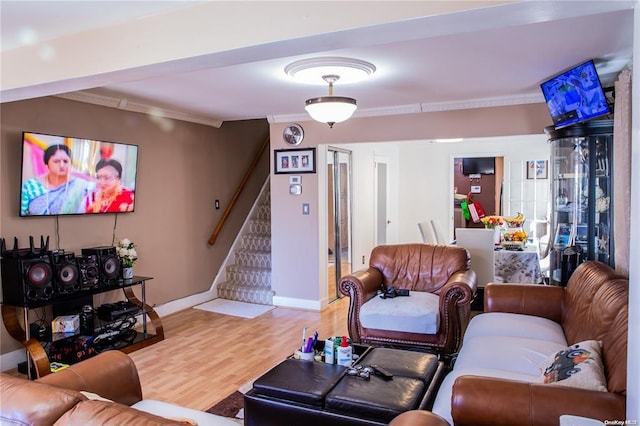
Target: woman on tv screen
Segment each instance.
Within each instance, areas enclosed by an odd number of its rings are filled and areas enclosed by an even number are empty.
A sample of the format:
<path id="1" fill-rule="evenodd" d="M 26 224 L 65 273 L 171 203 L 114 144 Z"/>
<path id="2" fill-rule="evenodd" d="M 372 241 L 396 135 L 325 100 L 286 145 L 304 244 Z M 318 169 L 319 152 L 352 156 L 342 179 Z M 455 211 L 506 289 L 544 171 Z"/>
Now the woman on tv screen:
<path id="1" fill-rule="evenodd" d="M 21 212 L 22 216 L 31 215 L 48 215 L 80 213 L 83 209 L 83 202 L 88 190 L 88 182 L 81 179 L 74 178 L 71 174 L 71 164 L 72 156 L 71 151 L 66 145 L 56 144 L 48 147 L 44 152 L 43 161 L 47 171 L 43 174 L 26 180 L 23 184 L 21 194 Z"/>
<path id="2" fill-rule="evenodd" d="M 96 173 L 97 187 L 95 191 L 91 193 L 87 201 L 86 213 L 112 213 L 133 211 L 134 203 L 134 192 L 122 186 L 121 182 L 122 172 L 122 165 L 116 159 L 101 159 L 96 165 Z"/>

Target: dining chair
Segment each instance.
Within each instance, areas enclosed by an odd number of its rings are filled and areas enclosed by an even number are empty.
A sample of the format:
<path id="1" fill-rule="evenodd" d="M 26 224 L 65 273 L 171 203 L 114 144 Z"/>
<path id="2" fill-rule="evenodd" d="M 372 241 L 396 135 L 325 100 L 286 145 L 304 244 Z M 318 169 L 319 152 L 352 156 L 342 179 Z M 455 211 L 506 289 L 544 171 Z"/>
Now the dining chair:
<path id="1" fill-rule="evenodd" d="M 478 287 L 483 287 L 488 283 L 494 281 L 494 230 L 482 228 L 456 228 L 456 237 L 457 245 L 464 248 L 469 252 L 471 260 L 471 268 L 476 272 Z"/>

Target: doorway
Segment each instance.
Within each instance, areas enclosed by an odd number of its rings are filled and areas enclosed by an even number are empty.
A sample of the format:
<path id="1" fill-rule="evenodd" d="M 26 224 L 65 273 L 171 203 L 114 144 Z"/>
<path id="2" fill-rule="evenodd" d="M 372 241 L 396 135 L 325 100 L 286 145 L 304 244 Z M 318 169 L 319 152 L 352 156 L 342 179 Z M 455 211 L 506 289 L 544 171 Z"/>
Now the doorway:
<path id="1" fill-rule="evenodd" d="M 328 260 L 327 286 L 329 303 L 336 300 L 340 297 L 338 286 L 341 277 L 351 272 L 352 258 L 351 242 L 352 238 L 351 213 L 351 192 L 352 180 L 351 151 L 337 148 L 329 147 L 327 151 L 327 191 L 328 197 L 327 204 L 328 236 L 327 234 Z"/>

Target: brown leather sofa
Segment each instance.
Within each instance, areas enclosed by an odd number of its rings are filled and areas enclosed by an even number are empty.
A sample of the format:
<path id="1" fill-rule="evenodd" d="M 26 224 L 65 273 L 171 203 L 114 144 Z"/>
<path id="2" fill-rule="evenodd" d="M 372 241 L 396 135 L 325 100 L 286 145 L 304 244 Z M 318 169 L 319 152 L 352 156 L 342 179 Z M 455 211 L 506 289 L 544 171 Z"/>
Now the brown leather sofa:
<path id="1" fill-rule="evenodd" d="M 470 315 L 470 305 L 476 291 L 476 273 L 469 269 L 470 261 L 468 252 L 463 248 L 454 246 L 423 244 L 378 245 L 372 251 L 368 268 L 343 277 L 340 281 L 339 288 L 342 294 L 350 297 L 348 316 L 348 328 L 350 337 L 354 342 L 368 345 L 389 346 L 429 347 L 445 354 L 455 353 L 458 349 Z M 437 295 L 439 299 L 439 327 L 435 333 L 429 334 L 363 327 L 360 315 L 362 306 L 375 297 L 378 290 L 384 290 L 392 287 L 398 289 L 408 289 L 411 295 L 415 292 L 428 292 Z"/>
<path id="2" fill-rule="evenodd" d="M 136 367 L 130 357 L 119 351 L 107 351 L 65 369 L 33 381 L 3 373 L 0 374 L 0 425 L 32 425 L 36 426 L 57 425 L 80 425 L 84 426 L 101 425 L 138 425 L 142 426 L 163 425 L 186 425 L 181 419 L 191 419 L 202 425 L 236 425 L 231 420 L 205 413 L 156 401 L 143 400 L 142 391 Z M 170 410 L 170 416 L 163 413 L 163 417 L 145 412 L 151 405 L 144 402 L 158 403 L 155 405 Z M 98 395 L 106 400 L 98 399 L 92 394 Z"/>
<path id="3" fill-rule="evenodd" d="M 627 345 L 628 331 L 628 279 L 617 275 L 611 268 L 599 262 L 589 261 L 580 265 L 571 277 L 566 288 L 553 286 L 505 284 L 491 284 L 487 287 L 485 297 L 485 312 L 491 313 L 500 312 L 522 314 L 549 319 L 560 325 L 569 344 L 590 340 L 602 341 L 602 353 L 607 391 L 589 390 L 555 384 L 548 384 L 477 375 L 467 375 L 455 366 L 439 390 L 434 407 L 436 412 L 439 396 L 450 402 L 450 413 L 455 426 L 512 425 L 543 426 L 557 426 L 561 415 L 571 415 L 612 422 L 625 420 L 626 408 Z M 447 423 L 441 416 L 428 412 L 409 411 L 395 418 L 390 425 L 397 426 L 440 426 Z M 466 351 L 464 342 L 459 356 Z M 471 323 L 469 332 L 475 327 Z"/>

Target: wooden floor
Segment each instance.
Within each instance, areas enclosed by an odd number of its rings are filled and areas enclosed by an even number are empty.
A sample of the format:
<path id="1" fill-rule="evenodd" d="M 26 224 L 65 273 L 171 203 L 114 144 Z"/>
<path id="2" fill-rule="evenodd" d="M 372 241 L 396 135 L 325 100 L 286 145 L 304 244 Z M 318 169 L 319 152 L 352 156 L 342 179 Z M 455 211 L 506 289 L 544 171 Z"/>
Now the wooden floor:
<path id="1" fill-rule="evenodd" d="M 311 336 L 317 329 L 320 340 L 330 336 L 347 334 L 346 318 L 349 299 L 343 298 L 331 304 L 322 312 L 299 310 L 278 307 L 254 319 L 235 317 L 194 309 L 190 309 L 162 318 L 166 340 L 129 354 L 137 366 L 141 380 L 144 397 L 173 403 L 198 410 L 204 410 L 210 407 L 289 356 L 301 343 L 303 327 L 307 327 Z"/>

